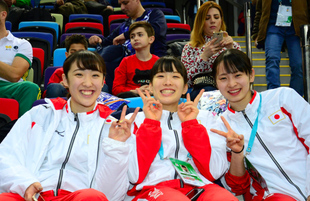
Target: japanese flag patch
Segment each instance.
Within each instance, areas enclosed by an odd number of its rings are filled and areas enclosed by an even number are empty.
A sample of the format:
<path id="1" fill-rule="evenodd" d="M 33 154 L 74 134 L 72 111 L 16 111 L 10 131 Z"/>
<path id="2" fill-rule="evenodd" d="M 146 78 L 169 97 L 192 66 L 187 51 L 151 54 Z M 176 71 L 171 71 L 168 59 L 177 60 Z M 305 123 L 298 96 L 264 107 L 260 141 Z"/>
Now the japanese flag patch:
<path id="1" fill-rule="evenodd" d="M 268 117 L 269 119 L 272 123 L 273 124 L 275 124 L 285 119 L 286 117 L 281 110 L 279 110 L 277 111 Z"/>

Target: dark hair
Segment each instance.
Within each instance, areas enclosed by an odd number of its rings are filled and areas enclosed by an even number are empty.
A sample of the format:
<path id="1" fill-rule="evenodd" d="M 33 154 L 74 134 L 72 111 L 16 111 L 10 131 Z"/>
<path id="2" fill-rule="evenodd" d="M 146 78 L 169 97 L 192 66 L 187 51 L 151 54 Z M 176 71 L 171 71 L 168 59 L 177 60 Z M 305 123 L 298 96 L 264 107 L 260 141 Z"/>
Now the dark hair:
<path id="1" fill-rule="evenodd" d="M 218 71 L 218 66 L 222 61 L 225 69 L 229 74 L 239 72 L 243 72 L 249 76 L 252 72 L 252 65 L 250 60 L 247 55 L 243 52 L 239 50 L 235 49 L 230 49 L 223 51 L 216 59 L 213 64 L 213 66 L 212 73 L 215 80 L 216 80 L 217 75 Z"/>
<path id="2" fill-rule="evenodd" d="M 65 61 L 63 65 L 63 68 L 65 76 L 68 78 L 68 72 L 70 69 L 73 63 L 76 62 L 78 68 L 80 69 L 87 70 L 85 69 L 102 72 L 105 77 L 106 71 L 106 67 L 105 63 L 103 59 L 98 53 L 89 51 L 87 50 L 81 50 L 83 51 L 78 51 L 70 55 Z"/>
<path id="3" fill-rule="evenodd" d="M 151 84 L 152 82 L 154 77 L 157 73 L 162 72 L 173 72 L 173 64 L 178 73 L 180 73 L 183 78 L 185 84 L 187 84 L 187 73 L 186 69 L 183 64 L 180 60 L 172 56 L 164 56 L 162 57 L 156 61 L 152 69 L 151 68 L 150 79 Z"/>
<path id="4" fill-rule="evenodd" d="M 6 11 L 8 15 L 9 11 L 9 6 L 10 6 L 12 5 L 8 5 L 6 1 L 2 0 L 0 0 L 0 11 Z"/>
<path id="5" fill-rule="evenodd" d="M 148 37 L 153 36 L 155 36 L 155 32 L 153 28 L 150 23 L 149 23 L 145 21 L 137 21 L 139 22 L 134 22 L 134 23 L 130 25 L 129 30 L 129 34 L 130 36 L 131 32 L 137 28 L 141 27 L 144 28 L 144 29 L 146 32 L 148 36 Z"/>
<path id="6" fill-rule="evenodd" d="M 86 49 L 88 48 L 88 44 L 87 40 L 84 35 L 78 34 L 74 34 L 70 36 L 68 36 L 66 37 L 65 42 L 65 47 L 67 52 L 69 52 L 69 50 L 72 44 L 82 44 L 85 48 Z"/>

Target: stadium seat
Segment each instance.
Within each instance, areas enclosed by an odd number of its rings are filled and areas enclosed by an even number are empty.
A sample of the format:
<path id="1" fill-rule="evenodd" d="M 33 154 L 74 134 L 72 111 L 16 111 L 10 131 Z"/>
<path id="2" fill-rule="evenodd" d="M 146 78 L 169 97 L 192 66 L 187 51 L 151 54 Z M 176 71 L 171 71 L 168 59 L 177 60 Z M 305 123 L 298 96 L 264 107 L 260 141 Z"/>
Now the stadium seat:
<path id="1" fill-rule="evenodd" d="M 7 115 L 11 120 L 14 120 L 18 118 L 19 110 L 19 103 L 14 99 L 4 98 L 0 98 L 0 113 Z"/>
<path id="2" fill-rule="evenodd" d="M 112 14 L 114 15 L 110 15 L 108 19 L 109 28 L 113 20 L 113 23 L 119 23 L 127 19 L 128 19 L 128 16 L 124 14 L 116 14 L 118 15 Z M 122 21 L 118 21 L 119 19 L 122 20 Z"/>
<path id="3" fill-rule="evenodd" d="M 87 22 L 70 22 L 65 25 L 65 33 L 88 33 L 101 34 L 101 36 L 104 32 L 103 31 L 103 26 L 101 23 Z"/>
<path id="4" fill-rule="evenodd" d="M 11 31 L 12 29 L 12 23 L 10 21 L 6 21 L 5 24 L 6 30 L 7 30 Z"/>
<path id="5" fill-rule="evenodd" d="M 103 19 L 102 15 L 92 14 L 71 14 L 69 17 L 69 22 L 92 22 L 103 23 Z"/>
<path id="6" fill-rule="evenodd" d="M 190 34 L 191 32 L 191 30 L 190 25 L 186 24 L 178 23 L 167 23 L 167 34 Z"/>
<path id="7" fill-rule="evenodd" d="M 54 50 L 53 56 L 54 60 L 53 62 L 53 66 L 63 66 L 63 64 L 66 58 L 65 54 L 66 50 L 65 48 L 58 48 Z M 88 50 L 93 51 L 97 50 L 94 48 L 88 48 Z"/>

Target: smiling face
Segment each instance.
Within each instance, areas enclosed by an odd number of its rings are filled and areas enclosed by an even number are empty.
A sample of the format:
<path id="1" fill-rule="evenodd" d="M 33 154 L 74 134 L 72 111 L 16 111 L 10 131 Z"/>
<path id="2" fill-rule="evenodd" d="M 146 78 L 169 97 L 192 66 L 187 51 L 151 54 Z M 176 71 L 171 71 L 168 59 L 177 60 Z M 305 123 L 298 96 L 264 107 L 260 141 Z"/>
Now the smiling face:
<path id="1" fill-rule="evenodd" d="M 145 48 L 149 47 L 149 45 L 153 43 L 154 39 L 154 36 L 149 37 L 147 33 L 143 27 L 139 27 L 130 32 L 130 39 L 132 47 L 136 50 L 144 49 Z"/>
<path id="2" fill-rule="evenodd" d="M 254 76 L 255 74 L 253 68 L 250 74 L 246 74 L 245 72 L 237 71 L 238 72 L 227 73 L 223 62 L 222 62 L 217 66 L 217 70 L 216 81 L 217 87 L 225 98 L 228 99 L 231 108 L 236 111 L 240 111 L 244 109 L 250 101 L 252 97 L 252 93 L 250 89 L 250 84 L 255 81 L 254 80 Z"/>
<path id="3" fill-rule="evenodd" d="M 172 112 L 176 112 L 177 110 L 178 104 L 180 99 L 182 95 L 186 93 L 188 88 L 186 83 L 184 83 L 184 79 L 181 74 L 177 71 L 174 65 L 175 64 L 172 64 L 173 68 L 173 72 L 158 72 L 153 78 L 151 83 L 150 84 L 150 88 L 152 89 L 155 99 L 161 101 L 159 102 L 163 105 L 163 109 Z"/>
<path id="4" fill-rule="evenodd" d="M 213 32 L 219 32 L 221 28 L 222 22 L 222 18 L 220 14 L 220 11 L 216 8 L 210 8 L 207 14 L 204 24 L 204 29 L 203 27 L 204 33 L 204 35 L 211 36 L 213 36 Z"/>
<path id="5" fill-rule="evenodd" d="M 79 68 L 76 62 L 71 64 L 71 68 L 68 72 L 67 77 L 63 74 L 63 79 L 65 86 L 67 86 L 71 95 L 71 101 L 70 103 L 72 112 L 76 113 L 87 112 L 92 111 L 96 103 L 96 100 L 101 92 L 101 90 L 104 84 L 104 78 L 103 73 L 95 70 L 85 69 Z"/>

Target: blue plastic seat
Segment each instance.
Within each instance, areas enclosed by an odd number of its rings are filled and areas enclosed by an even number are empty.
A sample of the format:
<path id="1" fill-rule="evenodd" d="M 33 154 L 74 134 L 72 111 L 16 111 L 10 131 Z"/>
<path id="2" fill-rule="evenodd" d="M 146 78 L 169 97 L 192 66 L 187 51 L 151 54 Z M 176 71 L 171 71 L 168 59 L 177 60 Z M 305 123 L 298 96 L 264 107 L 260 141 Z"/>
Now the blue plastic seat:
<path id="1" fill-rule="evenodd" d="M 56 34 L 56 39 L 58 42 L 59 38 L 59 32 L 60 32 L 59 30 L 60 28 L 58 23 L 56 22 L 40 21 L 23 21 L 19 23 L 19 27 L 18 29 L 25 27 L 32 26 L 39 26 L 53 28 L 55 30 Z"/>
<path id="2" fill-rule="evenodd" d="M 58 48 L 54 50 L 53 57 L 54 58 L 53 62 L 53 66 L 63 66 L 63 64 L 66 58 L 65 54 L 66 50 L 66 48 Z M 89 51 L 94 51 L 97 49 L 93 48 L 88 48 Z"/>
<path id="3" fill-rule="evenodd" d="M 164 8 L 160 7 L 158 8 L 154 7 L 149 9 L 152 9 L 150 10 L 155 9 L 160 9 L 164 14 L 165 15 L 173 15 L 173 10 L 170 8 Z"/>
<path id="4" fill-rule="evenodd" d="M 96 22 L 103 23 L 103 19 L 102 15 L 92 14 L 71 14 L 69 17 L 69 22 Z"/>
<path id="5" fill-rule="evenodd" d="M 51 61 L 51 57 L 53 50 L 53 35 L 49 33 L 37 32 L 12 32 L 12 33 L 15 37 L 22 38 L 26 39 L 27 40 L 31 43 L 32 47 L 42 48 L 44 50 L 45 54 L 45 60 L 44 58 L 45 63 L 44 68 L 47 68 Z"/>
<path id="6" fill-rule="evenodd" d="M 179 16 L 177 15 L 165 15 L 165 20 L 166 18 L 167 23 L 181 23 L 181 20 Z"/>
<path id="7" fill-rule="evenodd" d="M 5 25 L 6 29 L 7 30 L 11 31 L 12 29 L 12 23 L 9 21 L 5 21 Z"/>

